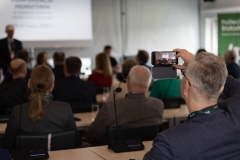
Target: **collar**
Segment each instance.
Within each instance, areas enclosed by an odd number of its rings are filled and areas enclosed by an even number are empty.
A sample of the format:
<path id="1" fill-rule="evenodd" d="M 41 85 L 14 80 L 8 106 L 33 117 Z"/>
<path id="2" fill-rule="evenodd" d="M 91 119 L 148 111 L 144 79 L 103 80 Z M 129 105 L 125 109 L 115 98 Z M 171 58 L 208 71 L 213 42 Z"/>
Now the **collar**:
<path id="1" fill-rule="evenodd" d="M 11 40 L 8 36 L 7 38 L 8 42 L 13 42 L 14 41 L 13 37 Z"/>
<path id="2" fill-rule="evenodd" d="M 189 114 L 187 120 L 188 121 L 192 119 L 192 118 L 197 116 L 201 114 L 209 115 L 213 113 L 217 110 L 218 110 L 219 107 L 216 105 L 212 105 L 214 106 L 210 106 L 201 110 L 197 111 L 195 111 Z"/>
<path id="3" fill-rule="evenodd" d="M 146 97 L 146 93 L 140 92 L 130 92 L 125 95 L 126 98 L 133 97 Z"/>

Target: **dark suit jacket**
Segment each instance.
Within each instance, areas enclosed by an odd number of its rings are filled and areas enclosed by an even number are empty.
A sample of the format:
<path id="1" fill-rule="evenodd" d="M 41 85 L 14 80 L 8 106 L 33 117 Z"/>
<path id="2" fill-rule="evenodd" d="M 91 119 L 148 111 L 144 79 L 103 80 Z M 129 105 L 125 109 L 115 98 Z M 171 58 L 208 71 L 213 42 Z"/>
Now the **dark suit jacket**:
<path id="1" fill-rule="evenodd" d="M 31 91 L 27 90 L 27 81 L 23 78 L 18 78 L 16 79 L 15 79 L 11 82 L 4 85 L 0 85 L 0 114 L 10 114 L 12 108 L 17 105 L 28 102 L 29 94 L 30 96 L 30 92 Z"/>
<path id="2" fill-rule="evenodd" d="M 239 79 L 240 77 L 240 69 L 239 65 L 233 62 L 233 63 L 227 65 L 228 75 L 230 75 L 237 79 Z"/>
<path id="3" fill-rule="evenodd" d="M 94 84 L 91 82 L 84 81 L 82 80 L 78 77 L 74 75 L 73 76 L 69 76 L 56 82 L 55 85 L 54 89 L 52 93 L 53 97 L 53 99 L 59 101 L 68 102 L 71 106 L 73 112 L 81 112 L 81 106 L 94 103 L 96 102 L 96 90 Z"/>
<path id="4" fill-rule="evenodd" d="M 55 76 L 55 81 L 57 81 L 57 80 L 65 78 L 64 71 L 63 72 L 64 65 L 55 65 L 54 69 L 53 67 L 53 72 Z"/>
<path id="5" fill-rule="evenodd" d="M 161 100 L 154 98 L 150 98 L 152 97 L 147 98 L 144 93 L 139 93 L 137 94 L 128 94 L 126 98 L 116 100 L 117 113 L 118 121 L 118 125 L 122 127 L 134 127 L 132 128 L 143 127 L 157 124 L 161 124 L 162 120 L 162 116 L 164 108 L 163 102 Z M 88 131 L 87 132 L 86 137 L 91 140 L 98 143 L 104 143 L 105 139 L 105 133 L 109 127 L 114 127 L 116 126 L 114 106 L 113 100 L 102 105 L 104 106 L 100 109 L 100 110 L 95 120 L 91 125 Z"/>
<path id="6" fill-rule="evenodd" d="M 44 107 L 43 108 L 43 119 L 39 120 L 35 122 L 32 122 L 29 117 L 29 111 L 30 103 L 27 103 L 23 104 L 22 109 L 22 121 L 21 134 L 24 135 L 37 135 L 46 134 L 65 131 L 76 130 L 76 126 L 71 109 L 70 108 L 69 104 L 63 102 L 59 102 L 50 100 L 48 105 Z M 19 132 L 20 120 L 20 106 L 15 106 L 10 117 L 10 121 L 8 122 L 6 130 L 3 139 L 3 148 L 10 150 L 14 149 L 15 145 L 15 139 Z"/>
<path id="7" fill-rule="evenodd" d="M 6 38 L 2 39 L 0 41 L 0 68 L 3 68 L 3 70 L 4 73 L 5 75 L 8 68 L 9 64 L 11 60 L 10 58 L 10 54 L 8 46 L 8 39 Z M 22 44 L 21 42 L 15 39 L 14 40 L 14 47 L 15 45 L 14 53 L 16 54 L 18 51 L 23 49 Z"/>
<path id="8" fill-rule="evenodd" d="M 240 113 L 240 82 L 229 76 L 228 77 L 225 85 L 224 92 L 230 98 L 226 100 L 219 103 L 218 105 L 221 109 L 217 110 L 211 114 L 200 114 L 194 117 L 185 123 L 176 126 L 158 134 L 153 143 L 152 149 L 145 155 L 144 160 L 176 159 L 187 160 L 211 160 L 215 159 L 220 160 L 239 159 L 240 157 Z"/>
<path id="9" fill-rule="evenodd" d="M 5 84 L 13 81 L 13 78 L 11 74 L 7 71 L 3 81 L 2 84 Z M 31 71 L 28 67 L 27 69 L 27 73 L 25 77 L 25 79 L 28 83 L 29 78 L 30 80 L 31 72 Z"/>

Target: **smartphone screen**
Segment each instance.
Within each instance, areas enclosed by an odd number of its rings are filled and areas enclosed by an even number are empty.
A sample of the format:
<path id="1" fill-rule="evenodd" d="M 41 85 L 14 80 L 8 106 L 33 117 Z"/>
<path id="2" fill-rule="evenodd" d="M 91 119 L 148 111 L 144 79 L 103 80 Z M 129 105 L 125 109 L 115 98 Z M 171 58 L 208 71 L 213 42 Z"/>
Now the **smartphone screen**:
<path id="1" fill-rule="evenodd" d="M 129 148 L 133 147 L 137 147 L 141 146 L 141 142 L 138 140 L 129 140 L 131 141 L 126 141 L 126 143 Z"/>
<path id="2" fill-rule="evenodd" d="M 169 65 L 178 64 L 178 59 L 177 61 L 176 54 L 178 53 L 171 51 L 154 51 L 156 52 L 152 52 L 152 65 L 165 65 L 163 66 Z"/>

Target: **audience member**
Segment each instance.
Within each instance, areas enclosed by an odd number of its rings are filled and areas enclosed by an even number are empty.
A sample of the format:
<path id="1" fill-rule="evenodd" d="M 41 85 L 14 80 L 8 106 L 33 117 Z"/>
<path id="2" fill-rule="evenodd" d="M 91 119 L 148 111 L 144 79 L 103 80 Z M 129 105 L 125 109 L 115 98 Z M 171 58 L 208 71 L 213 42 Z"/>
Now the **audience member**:
<path id="1" fill-rule="evenodd" d="M 115 58 L 111 56 L 112 47 L 109 45 L 105 46 L 104 49 L 103 53 L 105 53 L 110 59 L 111 67 L 112 65 L 112 70 L 116 72 L 119 72 L 120 67 L 119 67 L 117 62 Z"/>
<path id="2" fill-rule="evenodd" d="M 151 74 L 149 70 L 145 67 L 141 66 L 133 66 L 128 75 L 127 80 L 128 93 L 125 98 L 120 99 L 116 100 L 117 113 L 118 121 L 119 126 L 124 127 L 134 127 L 132 128 L 143 127 L 157 124 L 161 124 L 163 111 L 164 108 L 163 103 L 161 100 L 149 97 L 149 98 L 146 97 L 146 93 L 148 90 L 151 80 Z M 98 113 L 96 118 L 94 122 L 90 126 L 89 130 L 88 130 L 86 135 L 89 140 L 100 143 L 104 143 L 105 139 L 104 135 L 106 131 L 109 127 L 115 127 L 116 125 L 114 111 L 114 105 L 113 100 L 109 102 L 105 103 Z"/>
<path id="3" fill-rule="evenodd" d="M 144 50 L 139 50 L 136 57 L 136 60 L 139 65 L 142 65 L 146 67 L 151 71 L 151 67 L 145 64 L 148 62 L 149 56 L 148 52 Z M 156 63 L 158 62 L 155 63 L 157 64 L 160 62 Z"/>
<path id="4" fill-rule="evenodd" d="M 3 39 L 0 40 L 0 68 L 4 69 L 3 70 L 3 74 L 5 75 L 9 66 L 11 60 L 15 58 L 15 55 L 18 51 L 23 49 L 22 44 L 21 42 L 13 38 L 14 33 L 14 29 L 13 25 L 7 25 L 6 28 L 7 37 Z"/>
<path id="5" fill-rule="evenodd" d="M 240 69 L 239 65 L 235 63 L 236 59 L 236 54 L 233 50 L 229 50 L 225 52 L 224 57 L 227 67 L 228 73 L 228 75 L 230 75 L 237 79 L 239 79 L 240 77 Z"/>
<path id="6" fill-rule="evenodd" d="M 162 79 L 154 81 L 152 85 L 150 96 L 152 97 L 164 99 L 165 98 L 174 98 L 181 97 L 180 89 L 181 83 L 181 79 L 177 78 L 173 79 Z"/>
<path id="7" fill-rule="evenodd" d="M 203 48 L 202 48 L 198 49 L 199 50 L 195 53 L 198 54 L 204 52 L 208 52 Z"/>
<path id="8" fill-rule="evenodd" d="M 177 57 L 181 57 L 184 61 L 184 66 L 173 65 L 177 68 L 185 70 L 183 73 L 184 77 L 182 81 L 181 93 L 186 102 L 190 113 L 187 122 L 164 131 L 158 134 L 153 143 L 152 149 L 145 155 L 144 160 L 173 159 L 200 159 L 198 160 L 207 159 L 239 159 L 240 155 L 239 149 L 240 147 L 240 140 L 239 136 L 240 130 L 240 110 L 239 106 L 240 100 L 240 82 L 229 76 L 227 78 L 227 72 L 226 65 L 214 54 L 204 52 L 195 56 L 185 50 L 179 49 L 174 49 L 178 53 Z M 217 99 L 222 91 L 231 98 L 217 104 Z"/>
<path id="9" fill-rule="evenodd" d="M 130 71 L 133 66 L 137 65 L 137 62 L 133 60 L 129 59 L 130 60 L 126 60 L 122 65 L 122 76 L 124 77 L 125 81 L 126 82 L 120 82 L 117 84 L 113 86 L 112 84 L 109 97 L 108 101 L 109 99 L 109 101 L 113 100 L 113 94 L 112 94 L 115 89 L 119 87 L 122 89 L 122 92 L 118 93 L 116 93 L 116 99 L 120 99 L 124 98 L 127 93 L 128 93 L 126 81 L 127 79 L 127 77 Z"/>
<path id="10" fill-rule="evenodd" d="M 9 67 L 9 71 L 13 78 L 13 81 L 4 85 L 1 85 L 0 88 L 0 114 L 4 114 L 8 115 L 10 114 L 13 107 L 22 103 L 26 103 L 28 100 L 29 96 L 29 92 L 24 91 L 27 89 L 27 81 L 25 80 L 25 76 L 27 72 L 27 66 L 26 62 L 21 59 L 16 59 L 11 61 Z"/>
<path id="11" fill-rule="evenodd" d="M 110 87 L 112 84 L 112 69 L 110 65 L 109 59 L 106 54 L 102 53 L 101 53 L 96 56 L 96 70 L 89 76 L 88 81 L 90 81 L 94 83 L 96 87 Z"/>
<path id="12" fill-rule="evenodd" d="M 21 59 L 25 61 L 27 63 L 29 62 L 29 58 L 28 57 L 29 53 L 25 50 L 21 50 L 17 52 L 16 57 L 17 58 Z M 10 74 L 8 70 L 7 72 L 2 83 L 2 84 L 6 84 L 7 83 L 12 82 L 13 78 L 11 74 Z M 27 73 L 25 77 L 26 81 L 28 81 L 30 77 L 31 73 L 31 71 L 27 66 Z"/>
<path id="13" fill-rule="evenodd" d="M 65 131 L 76 130 L 76 126 L 71 109 L 68 103 L 52 101 L 50 93 L 53 89 L 54 85 L 54 76 L 52 70 L 48 67 L 44 65 L 38 65 L 32 72 L 31 77 L 29 81 L 28 86 L 31 90 L 31 98 L 30 103 L 24 103 L 21 109 L 19 105 L 14 107 L 3 138 L 3 147 L 9 150 L 13 150 L 16 146 L 15 145 L 16 136 L 19 134 L 20 112 L 20 108 L 22 113 L 21 120 L 21 135 L 37 135 L 46 134 Z"/>
<path id="14" fill-rule="evenodd" d="M 46 65 L 50 67 L 51 68 L 52 68 L 50 64 L 49 65 L 47 61 L 48 59 L 47 52 L 41 52 L 37 55 L 36 62 L 36 66 L 34 67 L 37 67 L 39 65 Z"/>
<path id="15" fill-rule="evenodd" d="M 53 72 L 55 76 L 55 81 L 60 80 L 58 79 L 63 79 L 65 77 L 63 67 L 64 69 L 64 65 L 65 55 L 63 52 L 59 51 L 57 52 L 55 52 L 53 56 L 54 64 Z"/>
<path id="16" fill-rule="evenodd" d="M 80 59 L 77 57 L 68 57 L 65 62 L 64 69 L 65 74 L 65 78 L 55 82 L 55 87 L 52 93 L 53 95 L 53 99 L 59 101 L 68 102 L 71 106 L 73 112 L 81 112 L 83 108 L 82 108 L 84 105 L 91 104 L 96 102 L 96 90 L 94 84 L 91 82 L 84 81 L 79 78 L 81 67 L 82 64 Z"/>

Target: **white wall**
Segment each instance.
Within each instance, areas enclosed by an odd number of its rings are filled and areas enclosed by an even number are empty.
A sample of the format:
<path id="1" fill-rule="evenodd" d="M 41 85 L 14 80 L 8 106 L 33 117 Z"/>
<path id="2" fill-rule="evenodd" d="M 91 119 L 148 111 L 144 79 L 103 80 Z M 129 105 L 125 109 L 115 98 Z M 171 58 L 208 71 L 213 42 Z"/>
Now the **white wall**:
<path id="1" fill-rule="evenodd" d="M 199 21 L 198 0 L 127 0 L 127 10 L 126 14 L 127 20 L 127 45 L 126 54 L 132 55 L 136 54 L 138 49 L 145 49 L 149 52 L 154 51 L 167 51 L 171 50 L 175 48 L 185 48 L 191 52 L 195 53 L 199 46 Z"/>
<path id="2" fill-rule="evenodd" d="M 205 47 L 205 20 L 206 18 L 210 18 L 217 19 L 217 15 L 220 13 L 227 13 L 236 12 L 240 12 L 240 0 L 216 0 L 213 2 L 204 2 L 204 0 L 199 0 L 200 12 L 200 47 Z"/>

